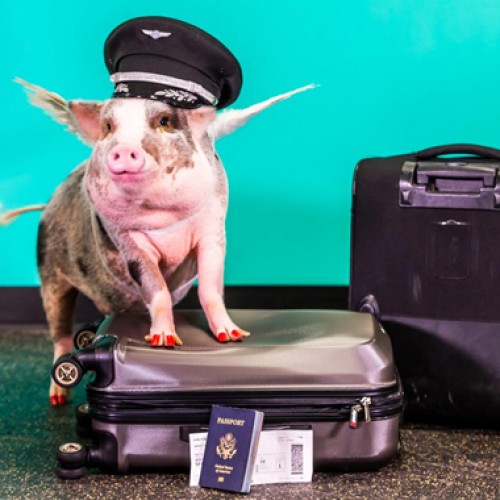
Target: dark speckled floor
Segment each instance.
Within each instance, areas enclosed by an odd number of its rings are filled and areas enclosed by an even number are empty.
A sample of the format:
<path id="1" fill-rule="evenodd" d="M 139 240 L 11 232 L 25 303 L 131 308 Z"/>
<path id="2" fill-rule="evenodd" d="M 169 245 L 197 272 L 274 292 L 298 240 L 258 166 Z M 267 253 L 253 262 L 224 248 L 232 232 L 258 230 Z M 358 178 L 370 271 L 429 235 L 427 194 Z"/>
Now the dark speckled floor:
<path id="1" fill-rule="evenodd" d="M 76 389 L 71 404 L 62 409 L 50 408 L 47 401 L 48 376 L 51 363 L 51 344 L 45 330 L 32 328 L 10 329 L 3 327 L 0 331 L 0 381 L 1 387 L 0 416 L 0 499 L 13 498 L 27 499 L 112 498 L 237 498 L 237 495 L 188 487 L 188 477 L 184 474 L 147 474 L 124 476 L 113 476 L 91 473 L 83 479 L 75 481 L 60 481 L 54 474 L 56 446 L 64 442 L 75 439 L 74 424 L 74 409 L 76 402 L 83 401 L 83 383 Z M 412 426 L 405 426 L 402 431 L 402 454 L 388 466 L 377 472 L 349 474 L 315 474 L 312 484 L 255 486 L 246 498 L 266 499 L 377 498 L 500 498 L 500 432 L 481 430 L 464 430 Z"/>

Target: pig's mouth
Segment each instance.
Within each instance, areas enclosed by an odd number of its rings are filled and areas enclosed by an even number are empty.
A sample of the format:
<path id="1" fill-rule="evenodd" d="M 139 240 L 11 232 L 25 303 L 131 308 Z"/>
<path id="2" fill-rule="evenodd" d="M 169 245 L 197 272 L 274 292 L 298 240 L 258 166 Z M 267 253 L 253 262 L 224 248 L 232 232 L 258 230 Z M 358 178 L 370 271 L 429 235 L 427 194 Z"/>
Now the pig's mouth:
<path id="1" fill-rule="evenodd" d="M 144 171 L 132 172 L 125 170 L 123 171 L 109 171 L 109 175 L 114 182 L 121 183 L 136 183 L 142 181 L 147 176 L 147 172 Z"/>

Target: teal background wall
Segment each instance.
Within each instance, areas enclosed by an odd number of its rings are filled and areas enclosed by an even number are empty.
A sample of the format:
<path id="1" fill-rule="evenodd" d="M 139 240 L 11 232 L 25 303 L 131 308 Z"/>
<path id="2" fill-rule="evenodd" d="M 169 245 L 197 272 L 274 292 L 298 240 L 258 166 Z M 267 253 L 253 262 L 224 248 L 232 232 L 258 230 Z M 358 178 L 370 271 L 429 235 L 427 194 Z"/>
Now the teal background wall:
<path id="1" fill-rule="evenodd" d="M 20 87 L 11 82 L 17 75 L 69 98 L 106 99 L 112 90 L 103 61 L 102 48 L 106 36 L 116 25 L 134 16 L 161 15 L 176 17 L 199 26 L 222 40 L 238 57 L 244 70 L 244 87 L 235 107 L 243 107 L 313 81 L 322 86 L 274 107 L 231 136 L 220 141 L 218 148 L 229 175 L 231 192 L 228 220 L 227 284 L 308 284 L 347 285 L 349 276 L 350 198 L 354 166 L 361 157 L 402 153 L 446 142 L 474 142 L 500 147 L 500 2 L 493 0 L 387 0 L 239 1 L 232 0 L 175 2 L 122 0 L 115 2 L 90 0 L 69 2 L 44 0 L 0 3 L 2 62 L 0 66 L 1 127 L 0 202 L 5 209 L 46 201 L 70 170 L 89 155 L 89 149 L 38 110 L 29 106 Z M 39 214 L 31 214 L 0 230 L 0 286 L 36 285 L 35 242 Z"/>

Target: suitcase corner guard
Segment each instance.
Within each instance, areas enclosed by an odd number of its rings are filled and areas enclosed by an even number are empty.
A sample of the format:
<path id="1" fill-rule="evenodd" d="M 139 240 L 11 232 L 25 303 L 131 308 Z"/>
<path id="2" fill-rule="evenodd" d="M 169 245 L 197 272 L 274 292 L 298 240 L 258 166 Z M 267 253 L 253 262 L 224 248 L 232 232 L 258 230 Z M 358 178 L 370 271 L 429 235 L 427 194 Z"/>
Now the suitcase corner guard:
<path id="1" fill-rule="evenodd" d="M 95 378 L 92 383 L 96 387 L 102 388 L 106 387 L 114 381 L 114 375 L 113 348 L 118 338 L 112 335 L 100 335 L 87 347 L 76 351 L 70 354 L 65 354 L 59 357 L 55 362 L 52 369 L 52 378 L 58 385 L 64 388 L 70 388 L 76 386 L 87 372 L 91 371 L 95 372 Z"/>

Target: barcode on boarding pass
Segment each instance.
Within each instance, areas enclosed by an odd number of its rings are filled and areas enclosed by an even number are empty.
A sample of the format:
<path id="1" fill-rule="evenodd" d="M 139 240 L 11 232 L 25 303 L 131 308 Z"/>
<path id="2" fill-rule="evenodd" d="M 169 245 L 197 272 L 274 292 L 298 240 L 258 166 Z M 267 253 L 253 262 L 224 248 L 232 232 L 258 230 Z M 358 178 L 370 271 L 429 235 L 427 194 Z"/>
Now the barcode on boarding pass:
<path id="1" fill-rule="evenodd" d="M 291 474 L 303 474 L 304 457 L 303 456 L 303 444 L 291 444 Z"/>

